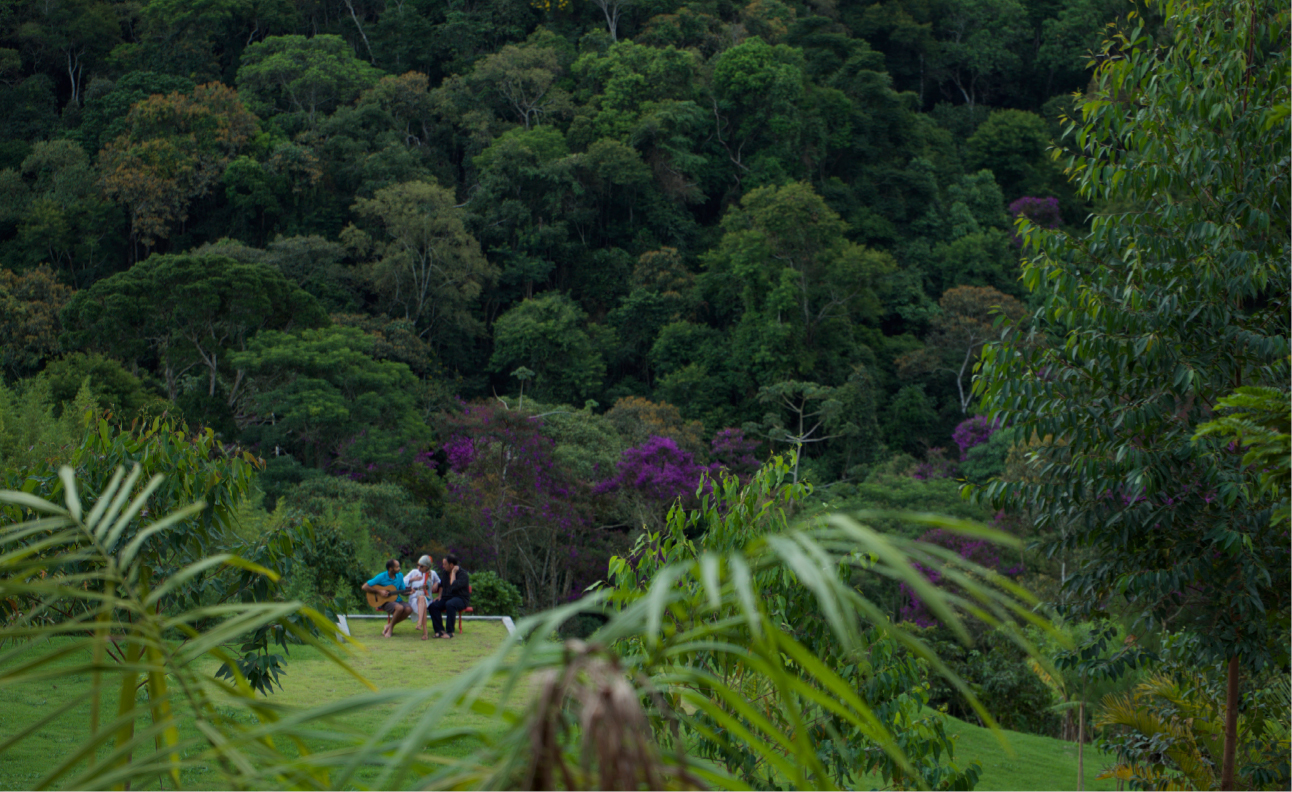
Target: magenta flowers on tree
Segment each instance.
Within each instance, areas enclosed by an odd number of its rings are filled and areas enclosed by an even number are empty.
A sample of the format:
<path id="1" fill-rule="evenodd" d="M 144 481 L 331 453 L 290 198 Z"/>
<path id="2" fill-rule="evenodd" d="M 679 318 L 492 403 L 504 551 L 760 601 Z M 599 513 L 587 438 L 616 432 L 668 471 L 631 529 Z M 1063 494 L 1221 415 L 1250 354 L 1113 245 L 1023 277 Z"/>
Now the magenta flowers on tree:
<path id="1" fill-rule="evenodd" d="M 669 437 L 653 436 L 640 445 L 627 449 L 617 463 L 615 475 L 597 485 L 595 491 L 600 494 L 618 490 L 631 490 L 662 504 L 669 504 L 679 498 L 686 499 L 695 496 L 705 476 L 717 477 L 722 469 L 736 476 L 752 474 L 760 466 L 753 454 L 759 441 L 746 438 L 741 429 L 729 428 L 721 431 L 714 437 L 711 446 L 715 462 L 706 465 L 697 460 L 693 454 L 679 448 L 675 440 Z M 711 485 L 705 483 L 705 491 L 711 491 Z"/>
<path id="2" fill-rule="evenodd" d="M 952 533 L 939 529 L 933 529 L 922 535 L 919 541 L 956 551 L 961 558 L 1005 575 L 1015 576 L 1023 572 L 1021 565 L 1001 570 L 1001 559 L 996 546 L 985 540 Z M 910 587 L 904 583 L 900 586 L 905 600 L 900 612 L 901 619 L 924 627 L 936 626 L 940 623 L 931 615 L 927 608 Z M 913 562 L 914 568 L 936 585 L 944 585 L 942 573 L 917 562 Z"/>
<path id="3" fill-rule="evenodd" d="M 711 468 L 696 461 L 693 454 L 679 449 L 675 441 L 668 437 L 652 436 L 644 443 L 626 450 L 616 465 L 616 474 L 611 478 L 596 485 L 595 492 L 602 493 L 623 489 L 633 490 L 653 500 L 666 503 L 695 494 L 705 473 L 711 472 Z"/>
<path id="4" fill-rule="evenodd" d="M 711 442 L 711 455 L 716 465 L 739 477 L 744 481 L 757 472 L 761 464 L 754 455 L 761 442 L 756 439 L 746 437 L 742 429 L 733 427 L 720 430 L 716 433 Z"/>
<path id="5" fill-rule="evenodd" d="M 962 461 L 971 449 L 988 441 L 991 437 L 1000 427 L 999 421 L 994 421 L 984 416 L 974 416 L 958 424 L 954 431 L 952 436 L 960 450 Z"/>
<path id="6" fill-rule="evenodd" d="M 1025 217 L 1035 225 L 1047 229 L 1057 229 L 1062 225 L 1063 220 L 1057 198 L 1050 197 L 1042 198 L 1028 196 L 1024 196 L 1011 203 L 1007 209 L 1012 218 Z M 1014 233 L 1013 242 L 1016 247 L 1021 247 L 1022 241 L 1018 235 Z"/>
<path id="7" fill-rule="evenodd" d="M 579 494 L 586 485 L 574 478 L 555 458 L 553 441 L 541 433 L 542 420 L 493 405 L 467 405 L 461 414 L 450 417 L 444 429 L 448 439 L 444 446 L 451 474 L 448 487 L 450 504 L 474 526 L 468 547 L 457 548 L 479 568 L 489 568 L 520 586 L 528 608 L 549 607 L 580 596 L 586 587 L 602 576 L 608 556 L 587 514 L 587 498 Z"/>

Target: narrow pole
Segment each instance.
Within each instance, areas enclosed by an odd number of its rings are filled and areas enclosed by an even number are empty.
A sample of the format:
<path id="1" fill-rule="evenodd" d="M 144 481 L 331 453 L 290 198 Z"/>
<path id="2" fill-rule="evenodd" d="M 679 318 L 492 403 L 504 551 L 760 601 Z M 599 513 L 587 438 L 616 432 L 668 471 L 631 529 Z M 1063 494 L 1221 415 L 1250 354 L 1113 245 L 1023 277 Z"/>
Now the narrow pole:
<path id="1" fill-rule="evenodd" d="M 1223 757 L 1220 789 L 1225 790 L 1235 790 L 1235 766 L 1239 693 L 1239 658 L 1235 656 L 1229 659 L 1228 670 Z"/>
<path id="2" fill-rule="evenodd" d="M 1078 792 L 1082 792 L 1084 788 L 1084 719 L 1086 685 L 1084 672 L 1082 675 L 1079 706 L 1078 731 L 1078 775 L 1077 788 Z"/>

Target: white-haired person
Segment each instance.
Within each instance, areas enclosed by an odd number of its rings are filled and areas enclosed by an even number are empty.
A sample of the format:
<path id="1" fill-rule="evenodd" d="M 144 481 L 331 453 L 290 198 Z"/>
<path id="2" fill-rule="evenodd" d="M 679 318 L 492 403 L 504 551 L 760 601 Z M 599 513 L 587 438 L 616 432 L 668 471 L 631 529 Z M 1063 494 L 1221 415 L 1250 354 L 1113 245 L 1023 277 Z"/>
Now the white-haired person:
<path id="1" fill-rule="evenodd" d="M 407 574 L 404 579 L 405 587 L 410 590 L 410 604 L 418 617 L 417 627 L 422 631 L 422 640 L 428 640 L 427 620 L 428 606 L 431 594 L 440 591 L 440 578 L 433 568 L 433 558 L 428 555 L 422 555 L 418 560 L 416 567 Z"/>

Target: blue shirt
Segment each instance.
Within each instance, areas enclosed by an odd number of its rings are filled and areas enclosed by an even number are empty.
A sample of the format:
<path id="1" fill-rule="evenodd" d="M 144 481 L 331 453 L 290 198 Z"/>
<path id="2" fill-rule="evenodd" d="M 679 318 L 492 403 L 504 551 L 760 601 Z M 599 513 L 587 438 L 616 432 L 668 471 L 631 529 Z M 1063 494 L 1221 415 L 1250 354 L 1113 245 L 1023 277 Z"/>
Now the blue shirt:
<path id="1" fill-rule="evenodd" d="M 366 582 L 370 586 L 392 586 L 397 590 L 403 590 L 405 587 L 403 577 L 397 573 L 393 577 L 388 571 L 384 571 Z M 403 602 L 402 597 L 397 596 L 395 602 Z"/>

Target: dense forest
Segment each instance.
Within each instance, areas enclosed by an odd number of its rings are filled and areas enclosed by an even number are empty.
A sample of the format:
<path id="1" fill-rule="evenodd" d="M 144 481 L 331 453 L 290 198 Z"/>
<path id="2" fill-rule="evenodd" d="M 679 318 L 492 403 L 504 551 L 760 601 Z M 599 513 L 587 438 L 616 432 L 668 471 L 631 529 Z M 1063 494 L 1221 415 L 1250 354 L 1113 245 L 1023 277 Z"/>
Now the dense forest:
<path id="1" fill-rule="evenodd" d="M 850 582 L 884 618 L 919 633 L 970 686 L 957 689 L 892 649 L 893 678 L 942 711 L 1034 733 L 1088 740 L 1095 721 L 1085 702 L 1130 693 L 1150 665 L 1237 709 L 1239 659 L 1251 714 L 1285 705 L 1288 570 L 1281 463 L 1242 452 L 1286 410 L 1288 275 L 1285 14 L 1258 0 L 1240 25 L 1208 6 L 1116 0 L 492 0 L 44 0 L 3 5 L 0 23 L 0 490 L 58 490 L 60 463 L 108 487 L 107 460 L 181 471 L 169 504 L 204 496 L 215 511 L 201 530 L 155 557 L 167 569 L 227 546 L 285 573 L 282 589 L 256 591 L 344 611 L 386 559 L 457 553 L 490 607 L 530 614 L 581 599 L 595 585 L 625 588 L 626 565 L 685 560 L 689 541 L 716 541 L 752 491 L 795 516 L 877 509 L 871 524 L 896 541 L 921 539 L 988 576 L 1024 584 L 1085 648 L 975 625 L 970 650 L 899 574 Z M 1239 751 L 1248 789 L 1286 781 L 1284 731 Z M 1126 731 L 1111 744 L 1143 785 L 1183 776 Z M 909 518 L 914 511 L 978 520 L 1019 540 L 1005 548 Z M 1193 51 L 1221 76 L 1202 86 L 1192 65 L 1154 80 Z M 960 788 L 974 778 L 939 774 L 939 746 L 920 784 Z M 587 635 L 609 617 L 581 612 L 562 623 L 563 635 Z"/>
<path id="2" fill-rule="evenodd" d="M 690 455 L 696 467 L 801 448 L 800 474 L 818 484 L 861 482 L 896 455 L 940 465 L 959 460 L 952 430 L 974 415 L 969 379 L 996 310 L 1024 311 L 1013 219 L 1024 215 L 1051 227 L 1082 223 L 1088 210 L 1048 154 L 1104 28 L 1135 8 L 1112 0 L 748 4 L 351 3 L 189 4 L 37 3 L 5 12 L 0 160 L 3 363 L 8 386 L 59 415 L 86 379 L 97 403 L 123 420 L 168 413 L 264 456 L 267 503 L 316 473 L 402 487 L 413 507 L 441 516 L 444 490 L 417 470 L 445 465 L 465 402 L 589 415 L 589 421 L 547 420 L 559 475 L 604 491 L 623 450 Z M 641 523 L 629 508 L 588 501 L 588 524 L 626 528 Z M 677 449 L 642 448 L 653 435 L 671 439 Z M 436 535 L 394 543 L 407 552 Z"/>

